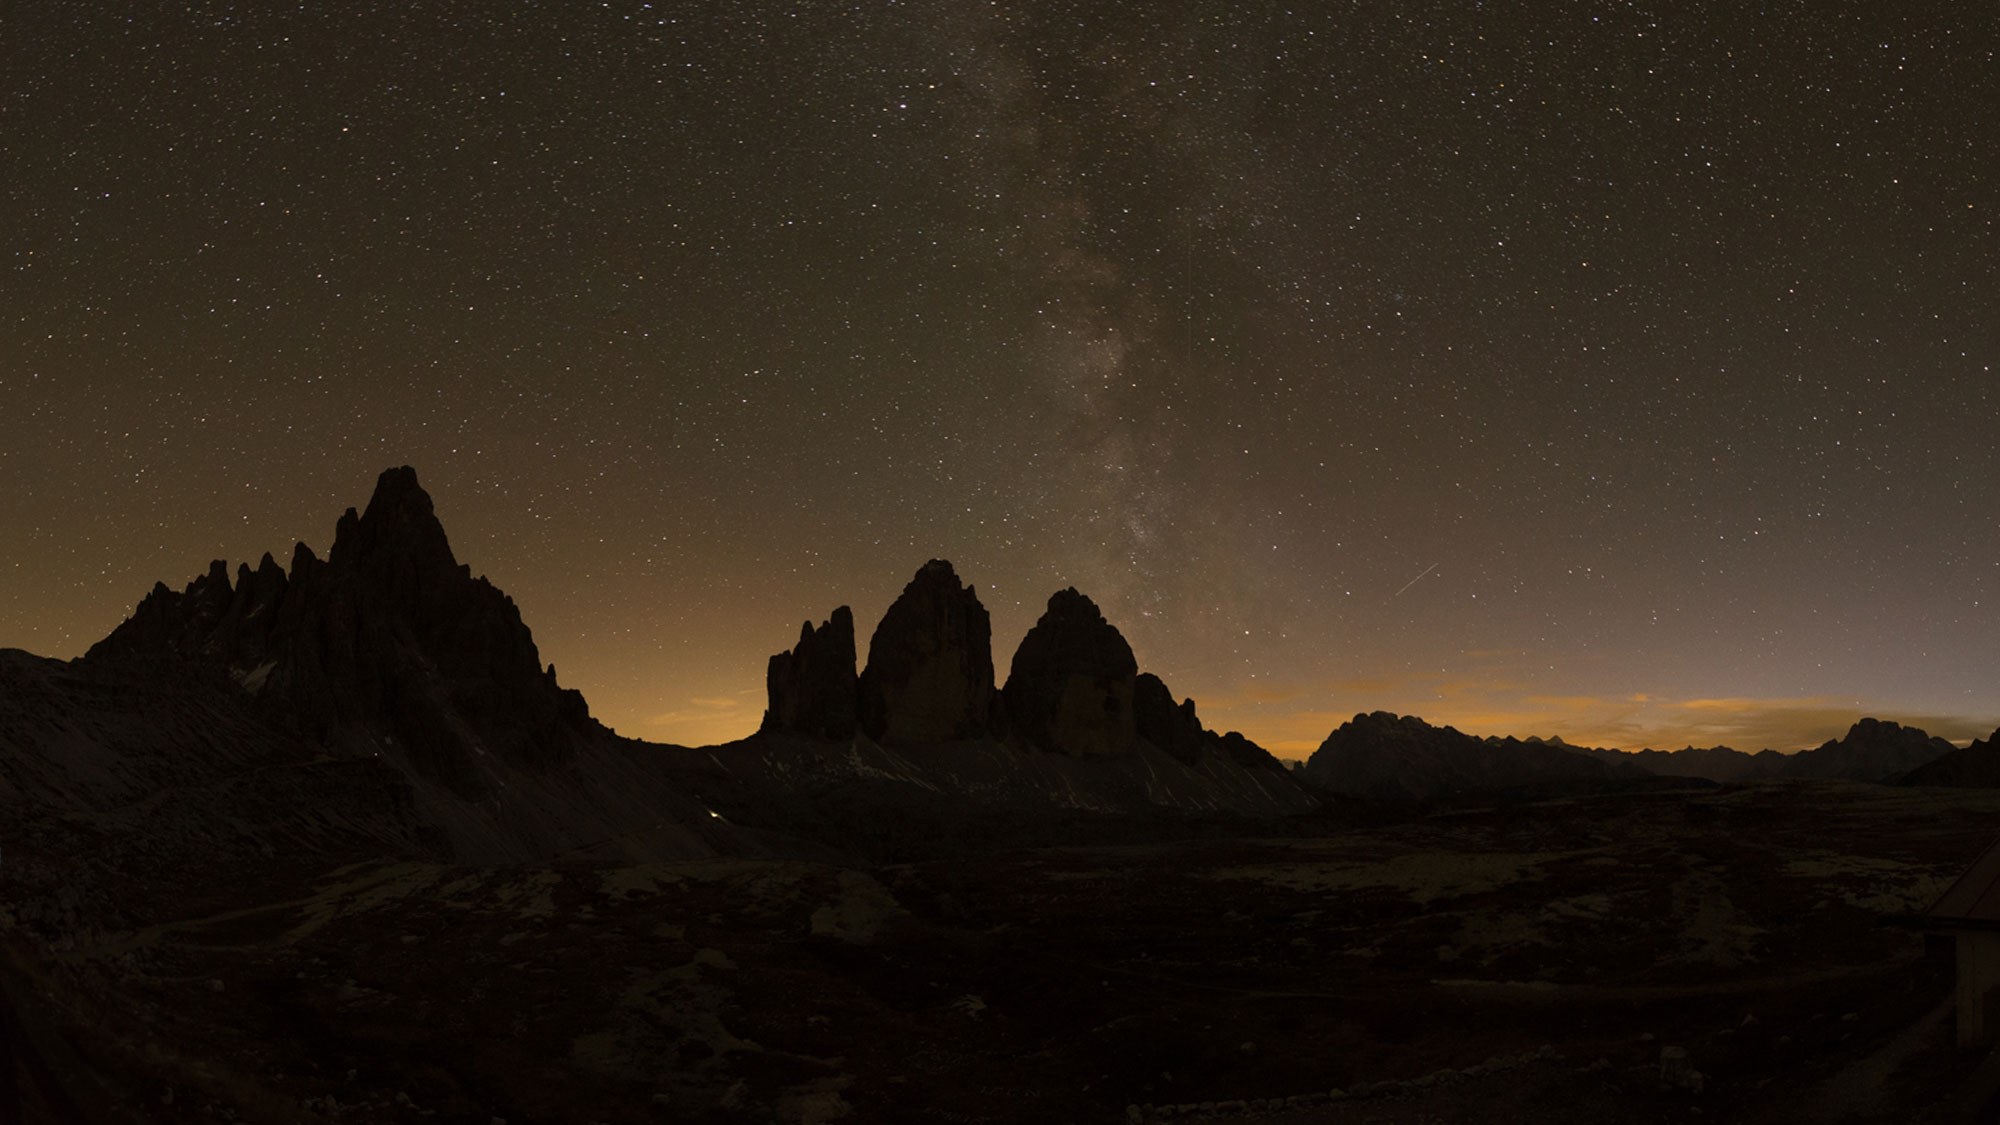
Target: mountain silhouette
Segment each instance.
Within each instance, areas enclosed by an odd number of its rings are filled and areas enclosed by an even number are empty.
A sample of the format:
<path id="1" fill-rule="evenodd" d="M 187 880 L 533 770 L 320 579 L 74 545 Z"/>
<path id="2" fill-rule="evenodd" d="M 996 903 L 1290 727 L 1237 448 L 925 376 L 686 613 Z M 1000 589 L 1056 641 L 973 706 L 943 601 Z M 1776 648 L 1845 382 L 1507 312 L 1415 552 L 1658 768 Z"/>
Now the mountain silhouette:
<path id="1" fill-rule="evenodd" d="M 1011 724 L 1022 740 L 1043 749 L 1079 754 L 1118 754 L 1131 752 L 1137 735 L 1134 714 L 1134 691 L 1138 668 L 1130 646 L 1090 599 L 1071 586 L 1051 596 L 1043 615 L 1023 638 L 1013 658 L 1002 695 Z"/>
<path id="2" fill-rule="evenodd" d="M 373 807 L 394 813 L 364 816 L 366 836 L 466 861 L 529 860 L 567 853 L 635 858 L 744 854 L 824 854 L 827 847 L 866 850 L 950 838 L 956 826 L 989 816 L 1002 819 L 986 838 L 1039 838 L 1064 818 L 1204 814 L 1281 815 L 1313 809 L 1317 800 L 1249 740 L 1202 731 L 1186 703 L 1165 748 L 1142 739 L 1130 648 L 1083 594 L 1063 590 L 1014 659 L 1010 695 L 995 687 L 988 614 L 946 560 L 925 563 L 874 629 L 866 666 L 857 673 L 853 613 L 843 606 L 768 662 L 765 721 L 750 739 L 704 750 L 626 740 L 595 722 L 581 693 L 561 687 L 512 600 L 457 559 L 431 498 L 408 466 L 382 472 L 366 507 L 340 516 L 326 558 L 298 543 L 288 570 L 267 554 L 255 567 L 217 562 L 179 591 L 157 583 L 122 624 L 59 675 L 22 653 L 21 676 L 73 692 L 55 709 L 91 713 L 89 700 L 145 684 L 132 698 L 170 698 L 182 714 L 156 725 L 236 731 L 227 744 L 255 749 L 248 755 L 217 752 L 211 785 L 277 760 L 343 763 L 367 774 Z M 117 736 L 107 727 L 100 742 L 110 773 L 144 776 L 185 751 L 168 740 Z M 1021 734 L 1010 734 L 1009 700 L 1022 714 Z"/>
<path id="3" fill-rule="evenodd" d="M 2000 788 L 2000 729 L 1984 739 L 1976 739 L 1964 748 L 1953 748 L 1893 778 L 1897 785 L 1944 786 L 1970 788 Z"/>
<path id="4" fill-rule="evenodd" d="M 127 619 L 65 671 L 18 653 L 9 671 L 22 694 L 108 725 L 85 738 L 134 776 L 153 776 L 176 751 L 168 740 L 115 735 L 139 720 L 91 701 L 144 682 L 131 696 L 189 712 L 159 726 L 229 730 L 233 747 L 185 757 L 227 775 L 262 760 L 348 762 L 387 814 L 359 817 L 363 836 L 457 855 L 528 858 L 579 848 L 640 856 L 883 847 L 882 825 L 934 842 L 958 823 L 992 816 L 1031 836 L 1062 816 L 1287 815 L 1315 808 L 1315 792 L 1404 800 L 1523 797 L 1628 786 L 1662 774 L 1878 779 L 1903 774 L 1951 750 L 1921 731 L 1871 719 L 1806 754 L 1629 755 L 1531 739 L 1480 739 L 1387 712 L 1360 714 L 1334 731 L 1296 774 L 1240 733 L 1216 734 L 1156 676 L 1140 671 L 1130 645 L 1090 598 L 1073 587 L 1057 591 L 1012 655 L 1005 684 L 996 687 L 988 613 L 948 560 L 925 562 L 877 623 L 859 669 L 853 612 L 843 605 L 768 661 L 765 720 L 751 738 L 705 751 L 622 739 L 594 720 L 581 693 L 561 687 L 512 600 L 457 559 L 432 501 L 409 466 L 382 472 L 365 508 L 341 515 L 325 559 L 301 542 L 285 568 L 267 553 L 254 567 L 217 561 L 178 592 L 158 583 Z"/>
<path id="5" fill-rule="evenodd" d="M 1287 776 L 1285 765 L 1239 733 L 1217 734 L 1202 727 L 1191 699 L 1178 704 L 1158 676 L 1139 672 L 1130 646 L 1089 597 L 1071 587 L 1056 592 L 1015 651 L 1004 688 L 993 691 L 989 620 L 972 587 L 963 585 L 950 561 L 933 559 L 922 566 L 873 632 L 867 669 L 856 677 L 851 610 L 839 606 L 818 628 L 805 621 L 795 648 L 772 655 L 767 668 L 768 703 L 759 736 L 797 735 L 840 742 L 858 734 L 871 745 L 979 743 L 1065 757 L 1116 759 L 1163 754 L 1183 768 L 1247 769 Z"/>
<path id="6" fill-rule="evenodd" d="M 990 619 L 972 587 L 962 584 L 949 561 L 933 559 L 920 568 L 882 618 L 871 638 L 867 663 L 857 679 L 859 726 L 873 739 L 921 742 L 961 740 L 999 733 L 1005 727 L 996 697 L 990 640 Z"/>
<path id="7" fill-rule="evenodd" d="M 1565 745 L 1515 739 L 1489 740 L 1466 735 L 1451 727 L 1434 727 L 1417 717 L 1377 712 L 1358 714 L 1331 732 L 1307 761 L 1302 772 L 1308 783 L 1339 794 L 1390 800 L 1434 800 L 1472 792 L 1533 797 L 1605 787 L 1651 776 L 1630 763 L 1597 757 Z"/>
<path id="8" fill-rule="evenodd" d="M 1814 749 L 1783 757 L 1770 764 L 1777 777 L 1882 781 L 1908 772 L 1957 750 L 1951 743 L 1915 727 L 1907 727 L 1895 722 L 1865 717 L 1855 722 L 1841 739 L 1829 740 Z"/>
<path id="9" fill-rule="evenodd" d="M 1530 1043 L 1564 1021 L 1592 1031 L 1570 1042 L 1600 1050 L 1596 1019 L 1633 1006 L 1600 972 L 1661 1000 L 1627 1016 L 1621 1042 L 1682 1006 L 1684 1041 L 1713 1045 L 1714 962 L 1679 963 L 1723 933 L 1785 934 L 1785 942 L 1720 950 L 1784 963 L 1781 991 L 1876 988 L 1855 1010 L 1922 1010 L 1867 911 L 1829 907 L 1852 872 L 1924 875 L 1957 864 L 1972 817 L 1861 853 L 1855 786 L 1821 787 L 1813 778 L 1902 776 L 1926 784 L 1994 784 L 1999 736 L 1960 752 L 1916 729 L 1870 719 L 1803 755 L 1697 751 L 1647 757 L 1535 739 L 1479 738 L 1386 711 L 1355 715 L 1295 772 L 1240 734 L 1209 731 L 1082 590 L 1058 589 L 996 679 L 987 611 L 948 561 L 925 562 L 858 652 L 853 611 L 841 605 L 769 659 L 761 729 L 728 745 L 683 748 L 618 737 L 555 679 L 513 601 L 459 560 L 414 470 L 383 472 L 365 509 L 341 515 L 324 559 L 309 547 L 154 587 L 116 629 L 74 662 L 0 649 L 0 1034 L 29 1094 L 20 1113 L 0 1088 L 0 1116 L 90 1120 L 612 1119 L 635 1105 L 665 1116 L 816 1120 L 960 1099 L 980 1082 L 1014 1096 L 1054 1064 L 1082 1092 L 1112 1072 L 1111 1098 L 1042 1104 L 1050 1121 L 1113 1116 L 1128 1097 L 1174 1098 L 1173 1117 L 1257 1112 L 1258 1101 L 1205 1101 L 1246 1074 L 1265 1085 L 1264 1113 L 1290 1113 L 1296 1084 L 1256 1042 L 1304 1042 L 1290 998 L 1340 996 L 1338 1041 L 1308 1075 L 1318 1085 L 1362 1041 L 1375 1074 L 1415 1074 L 1445 1058 L 1488 1061 L 1391 1083 L 1341 1077 L 1343 1098 L 1440 1096 L 1507 1105 L 1579 1086 L 1554 1051 L 1490 1055 L 1532 981 Z M 1430 811 L 1425 803 L 1499 806 L 1549 796 L 1700 787 L 1642 769 L 1657 760 L 1800 780 L 1737 793 Z M 1759 1003 L 1773 1027 L 1823 1029 L 1823 1004 Z M 1450 1015 L 1410 1041 L 1412 995 Z M 1813 948 L 1842 951 L 1802 979 L 1790 966 Z M 1855 854 L 1827 858 L 1824 812 Z M 1753 916 L 1727 904 L 1736 888 L 1768 900 Z M 1651 1051 L 1619 1057 L 1632 1074 L 1657 1070 Z M 1893 793 L 1878 825 L 1913 824 Z M 1579 845 L 1616 861 L 1577 863 Z M 1674 973 L 1695 983 L 1677 1006 Z"/>
<path id="10" fill-rule="evenodd" d="M 547 768 L 572 760 L 581 741 L 601 736 L 581 694 L 558 687 L 554 667 L 545 667 L 513 600 L 458 562 L 413 468 L 383 471 L 364 513 L 351 508 L 339 519 L 330 553 L 323 563 L 304 543 L 296 546 L 289 575 L 267 553 L 255 570 L 243 565 L 233 586 L 221 559 L 179 593 L 157 584 L 126 621 L 86 653 L 86 663 L 128 665 L 176 658 L 221 667 L 267 704 L 267 713 L 299 735 L 320 742 L 394 749 L 421 773 L 467 795 L 482 793 L 498 779 L 484 759 Z"/>
<path id="11" fill-rule="evenodd" d="M 768 705 L 760 731 L 799 733 L 829 739 L 848 739 L 857 731 L 858 684 L 853 616 L 849 606 L 840 606 L 817 628 L 805 621 L 796 648 L 770 657 L 767 670 Z"/>
<path id="12" fill-rule="evenodd" d="M 1431 800 L 1453 795 L 1532 796 L 1600 787 L 1621 788 L 1646 778 L 1732 783 L 1768 779 L 1880 781 L 1903 777 L 1913 784 L 1960 784 L 1914 780 L 1937 775 L 1910 773 L 1915 768 L 1954 752 L 1951 744 L 1919 729 L 1873 718 L 1859 719 L 1844 736 L 1810 750 L 1787 754 L 1767 749 L 1752 754 L 1726 747 L 1631 751 L 1570 745 L 1559 738 L 1473 737 L 1449 727 L 1434 727 L 1418 718 L 1380 712 L 1358 715 L 1332 732 L 1301 770 L 1308 783 L 1339 793 L 1399 800 Z"/>

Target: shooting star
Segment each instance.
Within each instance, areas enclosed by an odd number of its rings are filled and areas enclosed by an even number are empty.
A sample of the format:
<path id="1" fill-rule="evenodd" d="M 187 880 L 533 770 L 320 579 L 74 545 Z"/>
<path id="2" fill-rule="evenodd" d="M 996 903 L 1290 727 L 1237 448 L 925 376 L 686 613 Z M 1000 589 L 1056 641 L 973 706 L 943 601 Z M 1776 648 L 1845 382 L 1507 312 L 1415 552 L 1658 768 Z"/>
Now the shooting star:
<path id="1" fill-rule="evenodd" d="M 1391 595 L 1392 599 L 1406 591 L 1418 581 L 1432 572 L 1437 569 L 1441 562 L 1434 562 L 1432 565 L 1407 583 L 1394 594 Z"/>

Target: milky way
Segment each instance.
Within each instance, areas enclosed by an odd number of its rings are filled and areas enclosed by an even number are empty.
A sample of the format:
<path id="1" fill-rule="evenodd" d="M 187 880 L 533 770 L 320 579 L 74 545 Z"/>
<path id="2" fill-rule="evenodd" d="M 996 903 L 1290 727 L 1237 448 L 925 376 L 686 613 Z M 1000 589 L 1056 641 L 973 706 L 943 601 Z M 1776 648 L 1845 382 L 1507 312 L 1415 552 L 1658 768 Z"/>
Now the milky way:
<path id="1" fill-rule="evenodd" d="M 69 657 L 109 630 L 152 584 L 330 536 L 386 466 L 416 465 L 463 559 L 516 597 L 546 657 L 624 734 L 714 742 L 757 725 L 764 658 L 844 602 L 864 632 L 926 558 L 949 557 L 992 609 L 998 666 L 1056 588 L 1082 588 L 1204 719 L 1296 757 L 1353 711 L 1390 708 L 1482 733 L 1540 733 L 1611 745 L 1810 745 L 1869 712 L 1963 739 L 2000 723 L 1995 337 L 2000 91 L 1992 16 L 1968 5 L 1490 5 L 932 4 L 148 6 L 37 4 L 5 18 L 0 191 L 0 644 Z"/>

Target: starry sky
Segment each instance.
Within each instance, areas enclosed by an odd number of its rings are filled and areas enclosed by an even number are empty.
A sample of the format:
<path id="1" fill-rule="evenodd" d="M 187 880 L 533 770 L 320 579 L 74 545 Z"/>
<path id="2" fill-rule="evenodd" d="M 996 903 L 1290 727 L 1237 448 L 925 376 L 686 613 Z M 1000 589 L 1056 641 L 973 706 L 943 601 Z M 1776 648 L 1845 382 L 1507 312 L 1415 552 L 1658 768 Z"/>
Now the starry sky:
<path id="1" fill-rule="evenodd" d="M 0 17 L 0 644 L 69 658 L 109 631 L 157 579 L 181 586 L 209 562 L 329 546 L 334 521 L 389 465 L 416 465 L 462 560 L 515 596 L 547 660 L 622 734 L 699 744 L 748 734 L 762 714 L 764 659 L 845 602 L 865 635 L 925 559 L 949 557 L 991 610 L 999 669 L 1054 589 L 1080 587 L 1205 721 L 1297 758 L 1354 711 L 1392 709 L 1481 734 L 1552 734 L 1597 745 L 1808 747 L 1870 713 L 1964 740 L 2000 725 L 2000 234 L 2000 22 L 1983 5 L 1867 2 L 1142 4 L 1052 2 L 88 4 L 49 1 Z"/>

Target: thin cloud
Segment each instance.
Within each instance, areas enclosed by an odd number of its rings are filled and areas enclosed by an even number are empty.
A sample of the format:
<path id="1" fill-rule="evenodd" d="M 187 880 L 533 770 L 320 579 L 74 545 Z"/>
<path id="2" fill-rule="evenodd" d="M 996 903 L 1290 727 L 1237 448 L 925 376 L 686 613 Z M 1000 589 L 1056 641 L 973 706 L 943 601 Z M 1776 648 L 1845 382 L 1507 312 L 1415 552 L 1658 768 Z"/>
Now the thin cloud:
<path id="1" fill-rule="evenodd" d="M 694 706 L 694 710 L 680 709 L 645 716 L 641 721 L 648 726 L 673 726 L 686 723 L 700 724 L 716 720 L 735 721 L 724 712 L 731 712 L 743 705 L 742 698 L 720 697 L 692 697 L 685 701 Z"/>

